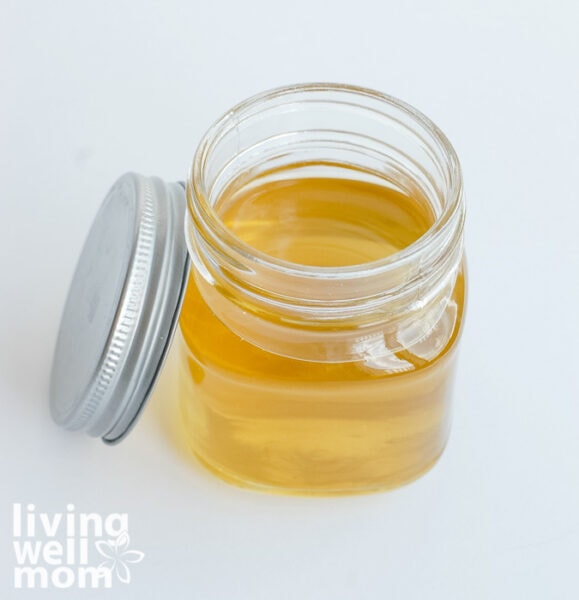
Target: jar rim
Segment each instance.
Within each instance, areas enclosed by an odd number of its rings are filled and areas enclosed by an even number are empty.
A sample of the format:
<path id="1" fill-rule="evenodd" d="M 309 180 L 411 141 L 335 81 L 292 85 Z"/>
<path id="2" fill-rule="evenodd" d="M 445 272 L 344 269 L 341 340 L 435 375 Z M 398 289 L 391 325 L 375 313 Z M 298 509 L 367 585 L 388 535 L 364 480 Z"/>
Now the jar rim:
<path id="1" fill-rule="evenodd" d="M 447 137 L 433 121 L 413 106 L 390 95 L 368 88 L 348 84 L 323 82 L 287 85 L 275 88 L 254 95 L 244 100 L 222 115 L 204 134 L 197 148 L 188 176 L 187 195 L 189 211 L 193 214 L 198 212 L 203 222 L 212 233 L 211 237 L 242 257 L 264 267 L 284 274 L 317 279 L 336 279 L 347 280 L 379 275 L 413 261 L 439 240 L 453 236 L 452 229 L 462 231 L 464 212 L 462 197 L 462 174 L 457 154 Z M 369 99 L 393 108 L 412 119 L 414 123 L 426 131 L 442 153 L 446 162 L 447 185 L 444 205 L 432 224 L 422 235 L 409 245 L 389 255 L 373 261 L 344 266 L 320 266 L 297 263 L 274 257 L 253 247 L 236 236 L 221 220 L 208 200 L 205 188 L 204 168 L 219 134 L 227 130 L 228 126 L 239 123 L 239 116 L 252 108 L 267 102 L 298 94 L 324 92 Z"/>

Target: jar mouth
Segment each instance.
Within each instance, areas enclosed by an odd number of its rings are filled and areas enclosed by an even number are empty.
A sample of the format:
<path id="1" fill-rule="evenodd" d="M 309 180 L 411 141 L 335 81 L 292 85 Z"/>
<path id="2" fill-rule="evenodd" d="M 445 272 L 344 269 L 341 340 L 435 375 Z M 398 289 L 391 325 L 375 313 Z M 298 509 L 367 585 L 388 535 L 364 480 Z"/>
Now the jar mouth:
<path id="1" fill-rule="evenodd" d="M 274 272 L 319 280 L 349 280 L 379 275 L 415 262 L 432 247 L 447 244 L 453 238 L 460 237 L 464 218 L 462 195 L 462 175 L 456 152 L 445 135 L 428 117 L 410 105 L 394 97 L 368 88 L 336 83 L 309 83 L 279 87 L 253 96 L 238 104 L 216 121 L 204 135 L 195 154 L 188 178 L 188 207 L 198 229 L 202 229 L 203 234 L 241 259 Z M 257 113 L 267 107 L 296 99 L 300 102 L 316 102 L 310 97 L 316 94 L 331 94 L 330 102 L 354 108 L 360 107 L 373 112 L 377 118 L 388 118 L 403 130 L 409 127 L 402 119 L 407 119 L 422 139 L 426 151 L 437 162 L 444 181 L 444 191 L 441 205 L 431 226 L 412 243 L 387 256 L 373 261 L 344 266 L 315 266 L 292 262 L 272 256 L 257 249 L 240 239 L 224 224 L 214 209 L 207 175 L 208 165 L 217 143 L 224 134 L 238 128 L 248 119 L 255 117 Z M 395 111 L 395 116 L 389 115 L 380 109 Z"/>

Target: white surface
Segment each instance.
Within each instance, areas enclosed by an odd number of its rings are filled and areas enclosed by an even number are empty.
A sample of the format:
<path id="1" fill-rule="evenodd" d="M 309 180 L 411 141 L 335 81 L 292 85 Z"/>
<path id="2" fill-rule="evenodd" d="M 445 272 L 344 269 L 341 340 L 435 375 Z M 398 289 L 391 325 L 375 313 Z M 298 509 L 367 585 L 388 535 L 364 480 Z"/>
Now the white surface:
<path id="1" fill-rule="evenodd" d="M 579 597 L 579 343 L 579 193 L 579 6 L 575 1 L 391 2 L 296 0 L 286 3 L 217 1 L 208 2 L 4 2 L 0 24 L 0 180 L 2 184 L 0 332 L 0 470 L 0 597 L 61 598 L 59 590 L 13 591 L 12 504 L 33 502 L 39 512 L 64 512 L 67 502 L 86 512 L 128 512 L 132 546 L 146 553 L 144 561 L 133 567 L 131 584 L 116 583 L 102 598 L 279 599 L 574 599 Z M 111 448 L 96 440 L 62 432 L 50 420 L 47 409 L 47 382 L 59 315 L 78 252 L 97 206 L 117 175 L 129 170 L 183 180 L 200 135 L 220 113 L 252 93 L 285 83 L 314 80 L 341 81 L 378 88 L 414 104 L 437 122 L 453 142 L 462 160 L 468 197 L 467 243 L 470 274 L 470 299 L 457 384 L 454 426 L 450 444 L 438 466 L 420 481 L 394 492 L 363 497 L 320 499 L 275 497 L 231 488 L 184 459 L 167 434 L 167 408 L 154 399 L 141 422 L 124 444 Z M 73 598 L 101 597 L 100 592 L 74 591 Z"/>

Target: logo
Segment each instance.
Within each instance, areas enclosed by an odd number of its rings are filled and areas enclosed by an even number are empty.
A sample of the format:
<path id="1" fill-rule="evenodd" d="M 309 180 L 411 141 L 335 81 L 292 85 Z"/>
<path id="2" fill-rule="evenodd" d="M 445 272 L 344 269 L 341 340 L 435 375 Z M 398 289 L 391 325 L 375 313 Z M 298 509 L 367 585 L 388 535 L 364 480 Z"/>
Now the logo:
<path id="1" fill-rule="evenodd" d="M 128 515 L 124 513 L 105 514 L 76 512 L 74 504 L 68 504 L 65 512 L 54 513 L 38 512 L 34 504 L 23 505 L 16 502 L 13 506 L 13 545 L 15 560 L 13 584 L 16 589 L 49 588 L 111 588 L 117 581 L 126 584 L 131 583 L 131 566 L 142 561 L 145 553 L 130 548 Z"/>

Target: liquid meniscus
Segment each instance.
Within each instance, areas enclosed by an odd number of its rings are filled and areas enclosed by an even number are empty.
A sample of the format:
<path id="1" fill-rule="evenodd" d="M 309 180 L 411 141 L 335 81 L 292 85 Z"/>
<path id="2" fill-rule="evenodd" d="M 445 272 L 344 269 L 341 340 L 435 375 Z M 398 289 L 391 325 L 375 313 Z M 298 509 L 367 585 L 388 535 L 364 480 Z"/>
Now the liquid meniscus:
<path id="1" fill-rule="evenodd" d="M 315 178 L 276 179 L 261 185 L 246 186 L 231 190 L 219 200 L 216 209 L 222 220 L 235 235 L 254 248 L 276 258 L 303 265 L 326 267 L 350 266 L 370 262 L 384 258 L 411 244 L 427 231 L 433 222 L 433 215 L 425 201 L 420 201 L 392 188 L 362 181 L 333 178 Z"/>

